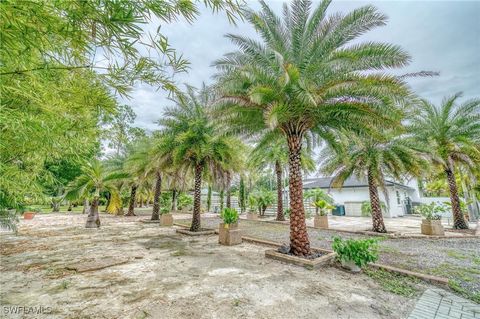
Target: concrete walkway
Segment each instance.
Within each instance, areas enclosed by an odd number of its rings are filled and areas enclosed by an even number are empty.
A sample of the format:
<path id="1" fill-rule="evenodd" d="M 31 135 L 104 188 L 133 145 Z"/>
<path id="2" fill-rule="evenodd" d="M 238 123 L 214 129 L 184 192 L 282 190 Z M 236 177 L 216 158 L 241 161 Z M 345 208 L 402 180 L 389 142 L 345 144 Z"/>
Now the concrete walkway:
<path id="1" fill-rule="evenodd" d="M 430 289 L 426 290 L 417 303 L 414 309 L 408 318 L 409 319 L 448 319 L 452 318 L 457 319 L 475 319 L 480 318 L 480 305 L 455 295 L 445 290 L 436 288 L 437 289 Z"/>

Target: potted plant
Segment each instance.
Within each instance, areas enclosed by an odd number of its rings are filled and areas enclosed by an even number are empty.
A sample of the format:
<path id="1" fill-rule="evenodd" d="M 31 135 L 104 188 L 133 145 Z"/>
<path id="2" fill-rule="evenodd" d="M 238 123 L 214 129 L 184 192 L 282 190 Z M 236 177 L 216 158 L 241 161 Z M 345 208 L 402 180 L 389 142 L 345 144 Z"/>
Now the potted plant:
<path id="1" fill-rule="evenodd" d="M 160 211 L 160 226 L 172 226 L 173 224 L 173 216 L 170 212 L 169 208 L 165 207 L 162 207 Z"/>
<path id="2" fill-rule="evenodd" d="M 238 228 L 238 213 L 235 209 L 231 208 L 226 208 L 221 212 L 221 217 L 223 221 L 219 226 L 219 243 L 223 245 L 229 245 L 227 246 L 239 244 L 242 242 L 242 238 L 240 230 Z"/>
<path id="3" fill-rule="evenodd" d="M 363 267 L 369 263 L 378 260 L 378 243 L 376 239 L 363 239 L 357 240 L 353 239 L 343 240 L 339 237 L 335 237 L 333 241 L 332 247 L 341 263 L 343 268 L 348 269 L 352 272 L 360 272 Z"/>
<path id="4" fill-rule="evenodd" d="M 418 207 L 417 210 L 424 218 L 421 225 L 421 233 L 425 235 L 431 235 L 444 236 L 444 229 L 441 223 L 441 213 L 445 212 L 446 209 L 445 206 L 433 202 L 429 204 L 423 204 Z"/>
<path id="5" fill-rule="evenodd" d="M 247 219 L 250 220 L 256 220 L 258 219 L 258 215 L 256 211 L 257 203 L 256 198 L 253 196 L 249 196 L 248 201 L 249 206 L 249 210 L 247 212 Z"/>
<path id="6" fill-rule="evenodd" d="M 314 202 L 313 205 L 316 209 L 316 213 L 314 219 L 314 227 L 316 228 L 320 228 L 327 229 L 328 227 L 328 214 L 331 210 L 335 208 L 333 205 L 329 204 L 326 200 L 321 199 Z"/>
<path id="7" fill-rule="evenodd" d="M 41 212 L 41 210 L 40 208 L 36 208 L 28 207 L 24 210 L 23 214 L 23 218 L 26 220 L 29 220 L 33 219 L 36 214 Z"/>

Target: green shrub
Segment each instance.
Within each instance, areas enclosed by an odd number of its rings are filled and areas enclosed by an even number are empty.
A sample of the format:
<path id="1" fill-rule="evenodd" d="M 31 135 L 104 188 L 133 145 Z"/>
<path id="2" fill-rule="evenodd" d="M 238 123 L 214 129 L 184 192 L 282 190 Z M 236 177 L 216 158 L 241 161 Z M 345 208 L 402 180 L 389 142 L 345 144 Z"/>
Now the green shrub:
<path id="1" fill-rule="evenodd" d="M 344 240 L 339 237 L 334 237 L 333 244 L 332 243 L 333 250 L 337 253 L 338 259 L 344 262 L 352 261 L 359 267 L 363 267 L 370 262 L 375 262 L 378 258 L 378 241 L 375 239 L 368 239 L 358 240 L 352 239 Z"/>
<path id="2" fill-rule="evenodd" d="M 160 212 L 161 215 L 168 214 L 170 211 L 171 210 L 167 207 L 161 207 Z"/>
<path id="3" fill-rule="evenodd" d="M 221 217 L 224 223 L 224 224 L 228 225 L 236 223 L 238 220 L 238 213 L 235 209 L 231 208 L 224 208 L 224 209 L 221 214 Z"/>
<path id="4" fill-rule="evenodd" d="M 416 208 L 416 211 L 422 215 L 426 220 L 440 220 L 442 216 L 441 217 L 441 213 L 445 212 L 447 210 L 445 206 L 433 202 L 429 204 L 423 204 Z"/>
<path id="5" fill-rule="evenodd" d="M 190 210 L 193 208 L 193 200 L 192 196 L 189 195 L 184 193 L 181 193 L 178 198 L 178 209 L 181 210 L 185 210 L 183 209 Z"/>
<path id="6" fill-rule="evenodd" d="M 336 207 L 332 205 L 328 202 L 325 200 L 321 199 L 314 202 L 313 205 L 316 209 L 316 214 L 319 216 L 324 216 L 328 215 L 328 211 L 329 212 Z"/>

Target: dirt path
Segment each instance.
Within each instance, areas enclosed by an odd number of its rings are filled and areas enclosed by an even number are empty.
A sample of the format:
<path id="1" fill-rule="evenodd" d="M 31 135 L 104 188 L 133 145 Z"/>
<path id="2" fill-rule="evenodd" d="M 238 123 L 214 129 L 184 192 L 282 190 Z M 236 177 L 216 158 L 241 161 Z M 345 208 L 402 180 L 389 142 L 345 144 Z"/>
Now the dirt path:
<path id="1" fill-rule="evenodd" d="M 385 292 L 366 275 L 353 275 L 332 267 L 318 270 L 309 270 L 264 259 L 264 247 L 245 243 L 231 248 L 217 245 L 217 235 L 193 239 L 175 234 L 173 228 L 162 228 L 154 224 L 143 224 L 133 219 L 102 216 L 103 227 L 99 230 L 84 229 L 84 215 L 37 215 L 33 221 L 22 221 L 17 235 L 1 233 L 1 284 L 0 301 L 3 318 L 315 318 L 405 318 L 414 306 L 414 300 Z M 108 261 L 127 257 L 129 262 L 97 270 L 78 273 L 65 269 L 72 265 L 91 264 L 97 258 Z M 49 313 L 21 316 L 4 313 L 8 306 L 44 307 Z"/>

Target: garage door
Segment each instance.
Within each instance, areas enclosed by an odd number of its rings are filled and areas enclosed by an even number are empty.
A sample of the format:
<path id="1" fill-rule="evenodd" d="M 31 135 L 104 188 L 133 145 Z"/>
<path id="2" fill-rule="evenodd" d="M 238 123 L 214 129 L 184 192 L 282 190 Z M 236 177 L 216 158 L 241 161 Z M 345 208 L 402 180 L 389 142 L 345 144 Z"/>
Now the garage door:
<path id="1" fill-rule="evenodd" d="M 345 212 L 346 216 L 361 216 L 361 210 L 362 202 L 345 202 Z"/>

